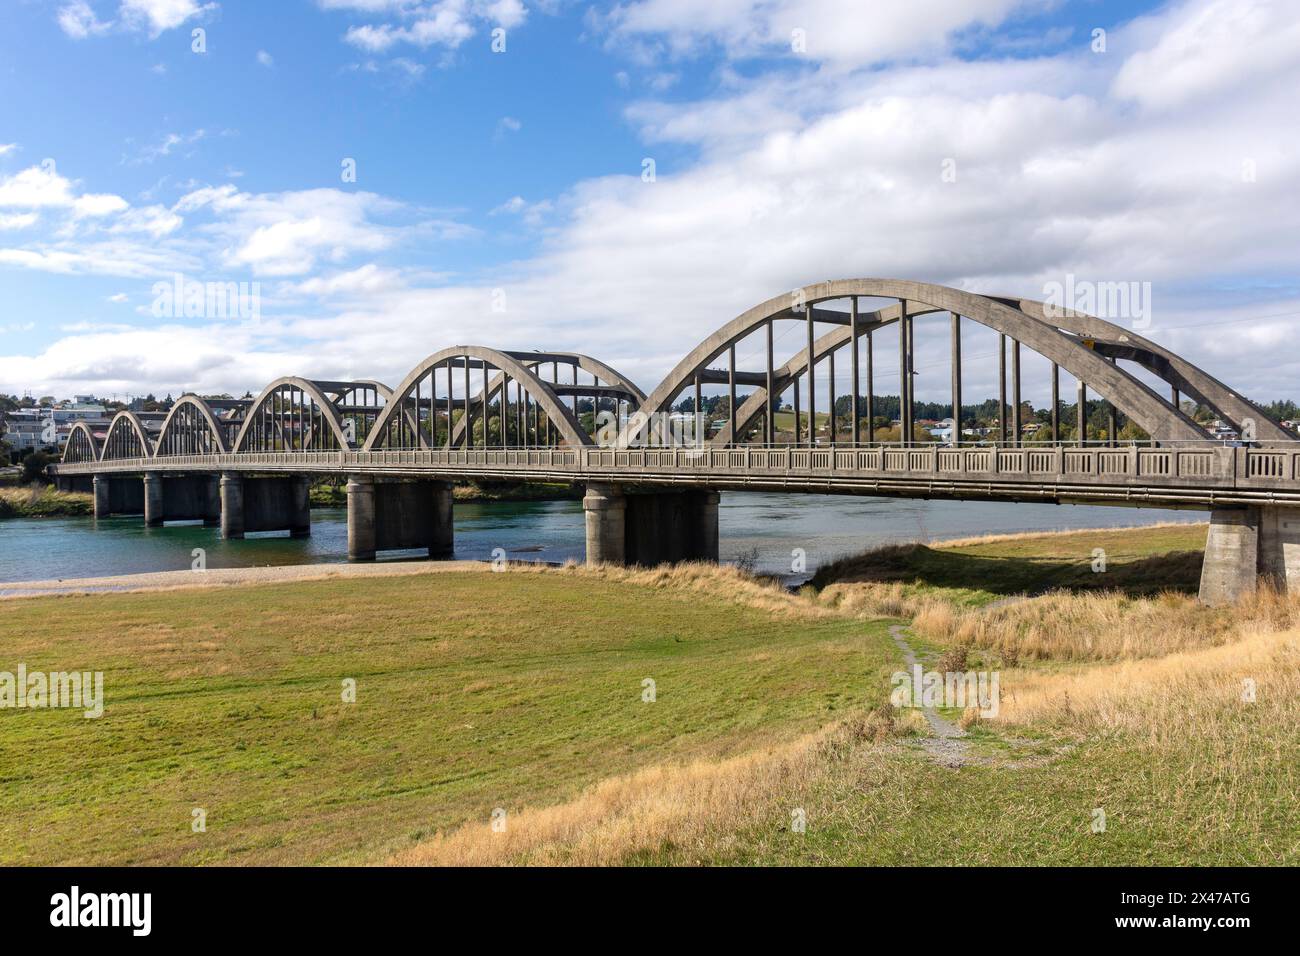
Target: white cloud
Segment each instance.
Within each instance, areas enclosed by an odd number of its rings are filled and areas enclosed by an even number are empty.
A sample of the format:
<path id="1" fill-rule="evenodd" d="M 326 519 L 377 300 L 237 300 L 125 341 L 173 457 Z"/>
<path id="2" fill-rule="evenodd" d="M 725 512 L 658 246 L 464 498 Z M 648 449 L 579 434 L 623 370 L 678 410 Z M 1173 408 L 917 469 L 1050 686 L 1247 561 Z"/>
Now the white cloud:
<path id="1" fill-rule="evenodd" d="M 256 55 L 256 59 L 259 64 L 266 67 L 270 67 L 274 65 L 274 59 L 271 54 L 264 50 L 259 50 Z"/>
<path id="2" fill-rule="evenodd" d="M 733 57 L 779 54 L 805 56 L 812 60 L 860 65 L 904 56 L 931 55 L 947 50 L 955 33 L 965 27 L 997 25 L 1017 8 L 1047 5 L 1047 0 L 876 0 L 866 8 L 860 0 L 713 0 L 705 5 L 691 0 L 636 0 L 614 7 L 607 15 L 595 17 L 608 29 L 611 42 L 646 60 L 662 54 L 677 56 L 694 55 L 710 47 L 720 47 Z"/>
<path id="3" fill-rule="evenodd" d="M 154 37 L 166 31 L 181 26 L 189 20 L 217 8 L 217 3 L 201 4 L 192 0 L 122 0 L 120 11 L 123 21 L 130 25 L 145 29 Z"/>
<path id="4" fill-rule="evenodd" d="M 100 217 L 127 209 L 129 204 L 121 197 L 113 194 L 91 194 L 87 193 L 77 197 L 73 204 L 74 214 L 79 217 Z"/>
<path id="5" fill-rule="evenodd" d="M 284 291 L 289 294 L 324 297 L 351 296 L 389 291 L 404 287 L 405 283 L 398 270 L 380 267 L 372 263 L 353 270 L 310 279 L 287 287 Z"/>
<path id="6" fill-rule="evenodd" d="M 424 49 L 434 46 L 455 49 L 472 36 L 481 22 L 512 29 L 526 20 L 527 12 L 520 0 L 439 0 L 429 3 L 388 3 L 381 0 L 324 0 L 322 6 L 329 9 L 345 9 L 349 11 L 388 15 L 391 19 L 377 24 L 363 24 L 349 27 L 344 36 L 345 41 L 371 53 L 382 53 L 399 44 L 408 44 Z"/>
<path id="7" fill-rule="evenodd" d="M 118 293 L 107 297 L 107 300 L 117 304 L 126 303 L 129 299 L 128 295 L 124 293 Z"/>
<path id="8" fill-rule="evenodd" d="M 1300 20 L 1292 3 L 1261 3 L 1256 0 L 1214 0 L 1206 2 L 1184 4 L 1173 29 L 1160 33 L 1155 44 L 1130 56 L 1115 78 L 1114 91 L 1120 97 L 1132 99 L 1147 107 L 1163 108 L 1203 102 L 1205 98 L 1243 90 L 1248 96 L 1260 81 L 1300 66 Z M 1156 23 L 1165 23 L 1165 17 L 1157 17 Z"/>
<path id="9" fill-rule="evenodd" d="M 0 156 L 4 156 L 13 151 L 17 148 L 17 144 L 13 143 L 8 144 L 0 144 Z"/>
<path id="10" fill-rule="evenodd" d="M 0 207 L 42 208 L 71 206 L 74 200 L 71 182 L 58 174 L 52 163 L 28 168 L 6 178 L 0 178 Z"/>
<path id="11" fill-rule="evenodd" d="M 149 329 L 125 337 L 69 338 L 35 356 L 0 359 L 0 377 L 67 392 L 125 381 L 146 389 L 252 390 L 285 372 L 398 380 L 421 356 L 457 340 L 521 348 L 573 348 L 599 355 L 649 389 L 691 346 L 749 306 L 798 285 L 830 277 L 899 275 L 992 292 L 1041 296 L 1044 282 L 1070 272 L 1084 279 L 1152 281 L 1157 305 L 1151 335 L 1258 398 L 1293 393 L 1300 370 L 1293 348 L 1295 318 L 1245 319 L 1300 310 L 1294 266 L 1300 255 L 1300 130 L 1292 118 L 1300 65 L 1285 57 L 1254 77 L 1246 96 L 1234 71 L 1208 61 L 1143 102 L 1139 122 L 1125 77 L 1136 77 L 1222 0 L 1197 0 L 1111 33 L 1111 52 L 970 62 L 932 57 L 935 41 L 922 37 L 915 48 L 931 57 L 903 68 L 851 68 L 848 55 L 831 70 L 746 78 L 721 68 L 717 94 L 693 101 L 639 103 L 628 114 L 653 155 L 662 144 L 691 143 L 701 157 L 693 163 L 660 163 L 657 182 L 641 182 L 638 150 L 625 173 L 577 183 L 562 196 L 533 202 L 514 195 L 491 212 L 503 217 L 549 212 L 540 254 L 479 275 L 418 281 L 388 260 L 412 235 L 466 235 L 452 223 L 407 224 L 414 212 L 371 194 L 323 190 L 277 194 L 247 194 L 228 184 L 194 190 L 170 209 L 186 223 L 172 237 L 145 245 L 35 245 L 0 251 L 0 262 L 35 255 L 43 268 L 88 271 L 129 253 L 196 257 L 187 275 L 220 268 L 286 278 L 282 294 L 323 298 L 326 306 L 299 314 L 265 309 L 259 330 Z M 943 397 L 946 335 L 922 322 L 919 397 Z M 994 389 L 981 331 L 968 322 L 968 393 L 982 397 Z M 1045 361 L 1026 357 L 1027 394 L 1045 384 Z M 731 0 L 728 9 L 768 15 L 775 6 Z M 491 289 L 507 290 L 508 312 L 493 312 Z M 1243 152 L 1257 163 L 1256 181 L 1242 178 Z M 1237 56 L 1180 41 L 1203 58 Z M 956 182 L 941 179 L 944 159 L 955 159 Z M 1237 322 L 1226 335 L 1208 326 L 1219 317 Z M 1258 288 L 1280 288 L 1259 304 Z M 400 16 L 395 5 L 367 8 Z"/>
<path id="12" fill-rule="evenodd" d="M 33 212 L 9 215 L 0 214 L 0 229 L 6 230 L 11 229 L 20 229 L 25 228 L 34 224 L 38 221 L 39 215 Z"/>
<path id="13" fill-rule="evenodd" d="M 217 9 L 218 3 L 201 4 L 192 0 L 122 0 L 118 9 L 119 20 L 100 20 L 95 10 L 87 0 L 73 0 L 59 8 L 57 22 L 66 35 L 78 40 L 105 34 L 119 25 L 122 29 L 145 31 L 154 39 L 166 31 L 181 26 L 190 20 Z"/>
<path id="14" fill-rule="evenodd" d="M 179 148 L 190 146 L 206 138 L 208 133 L 203 127 L 187 133 L 172 132 L 164 134 L 157 142 L 144 147 L 129 162 L 134 165 L 143 164 L 150 164 L 169 156 Z"/>
<path id="15" fill-rule="evenodd" d="M 66 35 L 75 39 L 84 39 L 90 36 L 104 33 L 112 26 L 111 22 L 99 21 L 94 11 L 85 0 L 75 0 L 58 10 L 57 22 Z"/>

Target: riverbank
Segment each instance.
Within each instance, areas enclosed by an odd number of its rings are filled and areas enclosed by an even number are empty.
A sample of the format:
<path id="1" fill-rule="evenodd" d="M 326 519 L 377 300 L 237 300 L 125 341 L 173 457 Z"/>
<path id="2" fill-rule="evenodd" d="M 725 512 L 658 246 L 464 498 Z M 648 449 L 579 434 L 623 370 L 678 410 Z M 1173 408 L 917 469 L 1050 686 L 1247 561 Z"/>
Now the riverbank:
<path id="1" fill-rule="evenodd" d="M 58 491 L 51 485 L 38 485 L 29 487 L 0 487 L 0 519 L 66 517 L 81 517 L 93 515 L 94 510 L 93 495 Z"/>
<path id="2" fill-rule="evenodd" d="M 1180 527 L 1006 537 L 937 545 L 911 569 L 867 555 L 800 594 L 726 568 L 692 565 L 650 570 L 403 564 L 271 569 L 229 579 L 176 575 L 134 581 L 133 592 L 6 600 L 5 668 L 103 670 L 105 711 L 99 722 L 61 711 L 25 711 L 0 722 L 0 757 L 41 745 L 44 758 L 0 791 L 0 857 L 6 863 L 423 863 L 1126 864 L 1295 863 L 1300 755 L 1293 730 L 1300 713 L 1300 600 L 1266 596 L 1236 611 L 1204 609 L 1179 589 L 1151 596 L 1131 570 L 1191 550 L 1204 529 Z M 929 712 L 888 706 L 903 645 L 923 668 L 999 672 L 1001 711 L 985 720 L 951 707 Z M 1113 577 L 1114 589 L 1014 594 L 1015 568 L 1026 572 L 1026 592 L 1070 566 Z M 187 825 L 196 806 L 207 813 L 207 832 L 196 835 Z M 1107 571 L 1091 571 L 1097 546 L 1108 553 Z"/>

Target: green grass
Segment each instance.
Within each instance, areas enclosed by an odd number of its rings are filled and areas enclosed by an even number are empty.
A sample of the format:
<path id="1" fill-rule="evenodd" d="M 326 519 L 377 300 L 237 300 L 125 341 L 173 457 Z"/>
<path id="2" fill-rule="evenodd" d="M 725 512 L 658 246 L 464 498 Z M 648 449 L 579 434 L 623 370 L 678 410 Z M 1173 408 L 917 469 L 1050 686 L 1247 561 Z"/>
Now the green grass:
<path id="1" fill-rule="evenodd" d="M 711 865 L 1108 865 L 1295 865 L 1300 859 L 1293 787 L 1296 777 L 1283 762 L 1296 757 L 1295 745 L 1280 728 L 1250 726 L 1258 741 L 1254 774 L 1232 781 L 1215 772 L 1213 748 L 1198 745 L 1190 733 L 1180 746 L 1155 748 L 1128 737 L 1084 740 L 1050 761 L 1043 760 L 1044 746 L 1016 747 L 1018 759 L 1037 758 L 1042 765 L 1017 766 L 1010 762 L 949 768 L 931 761 L 918 747 L 865 744 L 828 762 L 825 776 L 791 794 L 760 823 L 725 836 L 709 848 L 664 846 L 642 856 L 638 862 L 668 865 L 699 862 Z M 803 835 L 789 832 L 790 810 L 805 808 L 808 828 Z M 1242 795 L 1242 809 L 1229 815 L 1221 811 L 1226 790 Z M 1106 831 L 1090 832 L 1095 807 L 1106 813 Z"/>
<path id="2" fill-rule="evenodd" d="M 349 579 L 241 589 L 6 601 L 0 669 L 103 669 L 108 706 L 98 722 L 68 711 L 0 710 L 0 863 L 371 863 L 462 823 L 568 801 L 590 784 L 653 764 L 739 755 L 860 714 L 885 700 L 899 659 L 883 621 L 770 613 L 711 592 L 575 572 L 455 573 L 390 579 Z M 999 864 L 1180 865 L 1297 863 L 1300 771 L 1295 661 L 1259 672 L 1259 705 L 1164 693 L 1173 714 L 1134 729 L 1086 730 L 1086 724 L 977 724 L 969 743 L 979 761 L 955 769 L 934 763 L 915 736 L 837 740 L 820 751 L 815 770 L 757 805 L 758 823 L 721 820 L 709 838 L 642 849 L 623 862 L 650 864 Z M 912 587 L 967 603 L 1074 582 L 1092 588 L 1091 549 L 1107 550 L 1106 586 L 1182 582 L 1203 526 L 1040 536 L 910 552 L 841 568 L 864 576 L 893 572 Z M 912 645 L 929 665 L 945 648 L 912 637 Z M 357 680 L 358 703 L 340 702 L 342 679 Z M 189 830 L 194 807 L 207 809 L 208 832 Z M 807 833 L 790 833 L 790 812 L 807 811 Z M 640 701 L 645 677 L 656 681 L 658 702 Z M 1094 807 L 1106 812 L 1106 832 L 1090 832 Z M 990 668 L 992 659 L 973 649 L 967 667 Z M 1100 665 L 1071 662 L 1071 673 Z"/>
<path id="3" fill-rule="evenodd" d="M 960 603 L 978 605 L 1011 595 L 1041 593 L 1055 589 L 1084 590 L 1118 590 L 1130 595 L 1145 595 L 1168 591 L 1194 593 L 1198 587 L 1206 528 L 1197 524 L 1139 529 L 1106 529 L 975 542 L 957 547 L 932 547 L 915 544 L 884 548 L 821 567 L 808 584 L 818 590 L 832 582 L 897 581 Z M 1094 571 L 1095 551 L 1105 551 L 1105 573 Z"/>
<path id="4" fill-rule="evenodd" d="M 220 590 L 6 601 L 0 670 L 103 670 L 107 709 L 98 721 L 67 710 L 0 710 L 0 863 L 303 863 L 374 861 L 436 830 L 486 818 L 497 805 L 513 810 L 566 799 L 594 781 L 661 760 L 733 752 L 825 724 L 870 697 L 885 698 L 889 657 L 879 626 L 838 619 L 776 620 L 764 612 L 689 593 L 643 588 L 579 573 L 459 573 Z M 207 833 L 191 833 L 191 810 L 207 812 Z M 357 681 L 357 703 L 340 701 L 344 678 Z M 642 703 L 642 679 L 656 680 L 658 701 Z"/>

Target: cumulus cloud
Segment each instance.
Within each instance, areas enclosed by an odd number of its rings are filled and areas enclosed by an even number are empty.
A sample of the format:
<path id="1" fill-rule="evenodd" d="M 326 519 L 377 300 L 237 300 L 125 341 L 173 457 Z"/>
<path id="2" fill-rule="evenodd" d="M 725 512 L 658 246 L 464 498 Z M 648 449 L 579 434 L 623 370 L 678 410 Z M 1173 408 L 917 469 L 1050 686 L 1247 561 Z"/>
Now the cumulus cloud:
<path id="1" fill-rule="evenodd" d="M 117 10 L 118 19 L 101 20 L 94 7 L 86 0 L 73 0 L 59 8 L 56 21 L 67 36 L 79 40 L 105 34 L 117 27 L 126 30 L 144 31 L 155 39 L 164 32 L 175 28 L 218 8 L 216 3 L 201 4 L 192 0 L 122 0 Z"/>
<path id="2" fill-rule="evenodd" d="M 85 0 L 76 0 L 58 9 L 57 22 L 66 35 L 75 39 L 84 39 L 90 36 L 105 33 L 113 24 L 100 21 L 95 12 Z"/>
<path id="3" fill-rule="evenodd" d="M 381 22 L 360 24 L 349 27 L 344 36 L 345 41 L 370 53 L 382 53 L 399 44 L 408 44 L 424 49 L 435 46 L 455 49 L 472 36 L 481 24 L 512 28 L 525 22 L 527 12 L 520 0 L 438 0 L 430 3 L 390 2 L 383 0 L 322 0 L 321 7 L 367 14 L 383 14 L 388 18 Z"/>
<path id="4" fill-rule="evenodd" d="M 642 182 L 637 154 L 626 173 L 586 180 L 547 200 L 513 196 L 492 211 L 500 229 L 544 206 L 549 225 L 537 255 L 472 276 L 415 282 L 393 254 L 417 229 L 389 199 L 332 190 L 250 195 L 230 185 L 194 190 L 171 208 L 206 261 L 284 279 L 284 296 L 317 297 L 323 307 L 265 312 L 260 329 L 224 341 L 218 365 L 136 369 L 128 375 L 147 387 L 256 388 L 285 371 L 398 380 L 420 356 L 457 340 L 518 348 L 572 348 L 597 354 L 650 388 L 694 344 L 745 308 L 799 285 L 831 277 L 896 275 L 991 292 L 1042 297 L 1044 283 L 1071 273 L 1083 279 L 1152 281 L 1155 292 L 1152 336 L 1262 399 L 1293 392 L 1300 359 L 1294 359 L 1295 262 L 1300 254 L 1300 130 L 1292 120 L 1300 63 L 1280 52 L 1247 85 L 1240 82 L 1239 49 L 1195 40 L 1225 0 L 1192 0 L 1113 32 L 1107 56 L 1081 52 L 969 62 L 944 54 L 955 5 L 935 3 L 930 31 L 912 41 L 857 39 L 826 69 L 749 79 L 721 68 L 715 94 L 693 100 L 637 102 L 627 113 L 650 157 L 688 143 L 698 160 L 660 163 L 655 182 Z M 779 38 L 777 10 L 816 13 L 832 7 L 719 0 L 729 18 L 704 5 L 632 2 L 611 30 L 671 50 L 684 29 L 742 58 L 763 37 Z M 84 343 L 72 341 L 13 368 L 0 359 L 0 376 L 31 382 L 85 382 Z M 944 395 L 946 334 L 920 335 L 920 397 Z M 968 394 L 992 394 L 991 338 L 970 327 Z M 1252 3 L 1254 36 L 1285 35 L 1290 26 L 1276 6 Z M 926 52 L 920 61 L 881 70 L 875 62 L 893 48 Z M 140 332 L 152 355 L 183 340 L 173 329 Z M 1026 360 L 1027 392 L 1042 400 L 1046 363 Z M 1157 64 L 1178 62 L 1173 50 L 1187 51 L 1196 69 L 1156 76 Z M 375 3 L 363 10 L 405 22 L 407 5 Z M 907 16 L 891 9 L 885 35 L 904 35 Z M 431 220 L 428 234 L 463 237 L 463 227 Z M 34 256 L 86 251 L 25 246 L 16 254 Z M 1136 94 L 1143 70 L 1166 86 Z M 217 353 L 199 332 L 193 350 L 202 357 Z M 99 340 L 101 355 L 123 356 L 119 343 Z M 493 310 L 493 289 L 506 291 L 507 312 Z M 1231 321 L 1232 334 L 1205 334 L 1215 321 Z M 700 10 L 701 26 L 684 25 L 686 9 Z M 991 2 L 979 7 L 990 20 L 1006 12 Z M 21 195 L 59 187 L 29 182 Z"/>
<path id="5" fill-rule="evenodd" d="M 155 37 L 168 30 L 181 26 L 188 21 L 217 8 L 217 3 L 202 4 L 191 0 L 122 0 L 120 14 L 125 23 L 145 29 Z"/>
<path id="6" fill-rule="evenodd" d="M 967 27 L 997 25 L 1017 8 L 1046 6 L 1046 0 L 878 0 L 866 9 L 859 0 L 714 0 L 706 5 L 685 0 L 637 0 L 614 7 L 601 21 L 615 44 L 635 43 L 641 55 L 694 56 L 711 47 L 722 47 L 730 56 L 740 58 L 777 53 L 805 56 L 812 60 L 853 65 L 941 52 L 949 46 L 956 32 Z"/>

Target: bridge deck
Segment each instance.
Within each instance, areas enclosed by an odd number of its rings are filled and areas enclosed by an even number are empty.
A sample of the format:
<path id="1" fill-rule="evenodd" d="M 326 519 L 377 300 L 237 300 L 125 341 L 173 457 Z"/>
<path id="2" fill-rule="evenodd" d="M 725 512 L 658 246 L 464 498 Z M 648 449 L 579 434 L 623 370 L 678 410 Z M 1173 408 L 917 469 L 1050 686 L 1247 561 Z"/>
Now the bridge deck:
<path id="1" fill-rule="evenodd" d="M 791 491 L 888 496 L 970 498 L 1024 501 L 1070 501 L 1173 508 L 1300 503 L 1300 445 L 1245 447 L 1193 444 L 1169 447 L 981 446 L 954 448 L 935 445 L 842 447 L 744 446 L 729 448 L 508 448 L 431 450 L 250 453 L 136 458 L 60 464 L 54 471 L 60 477 L 162 473 L 277 473 L 562 482 L 605 482 L 628 485 L 675 486 L 732 490 Z"/>

